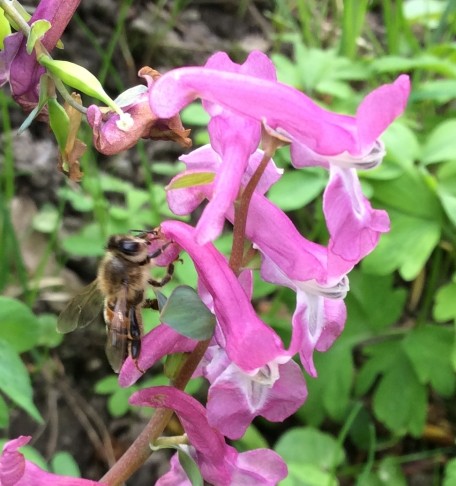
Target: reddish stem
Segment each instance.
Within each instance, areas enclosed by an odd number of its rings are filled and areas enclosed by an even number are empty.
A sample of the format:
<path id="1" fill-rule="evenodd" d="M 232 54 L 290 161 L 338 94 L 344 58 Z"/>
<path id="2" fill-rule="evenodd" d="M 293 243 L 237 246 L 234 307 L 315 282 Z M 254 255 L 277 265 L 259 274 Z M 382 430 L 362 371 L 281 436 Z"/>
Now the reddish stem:
<path id="1" fill-rule="evenodd" d="M 155 441 L 163 432 L 173 414 L 173 410 L 163 409 L 157 409 L 149 422 L 141 433 L 128 449 L 105 475 L 101 478 L 100 482 L 109 486 L 119 486 L 125 482 L 128 478 L 138 470 L 151 454 L 150 443 Z M 172 385 L 178 389 L 183 390 L 187 384 L 205 353 L 209 344 L 210 340 L 199 342 L 182 367 Z"/>

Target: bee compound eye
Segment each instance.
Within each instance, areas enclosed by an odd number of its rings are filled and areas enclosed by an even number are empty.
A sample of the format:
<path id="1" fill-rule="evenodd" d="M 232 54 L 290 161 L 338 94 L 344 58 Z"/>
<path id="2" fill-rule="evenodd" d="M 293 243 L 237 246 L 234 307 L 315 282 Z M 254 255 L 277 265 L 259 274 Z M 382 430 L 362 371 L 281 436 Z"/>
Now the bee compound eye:
<path id="1" fill-rule="evenodd" d="M 119 243 L 119 250 L 128 255 L 134 255 L 138 253 L 140 249 L 140 245 L 139 242 L 135 241 L 127 240 L 121 240 Z"/>

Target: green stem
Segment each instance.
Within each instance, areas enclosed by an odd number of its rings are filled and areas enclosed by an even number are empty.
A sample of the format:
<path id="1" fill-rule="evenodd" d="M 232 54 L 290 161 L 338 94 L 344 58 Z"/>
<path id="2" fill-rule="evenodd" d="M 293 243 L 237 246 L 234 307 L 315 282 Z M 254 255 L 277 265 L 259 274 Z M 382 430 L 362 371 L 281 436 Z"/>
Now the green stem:
<path id="1" fill-rule="evenodd" d="M 0 6 L 4 11 L 7 17 L 11 18 L 24 35 L 27 38 L 30 33 L 30 27 L 27 22 L 26 22 L 18 11 L 14 6 L 13 3 L 7 0 L 0 0 Z"/>

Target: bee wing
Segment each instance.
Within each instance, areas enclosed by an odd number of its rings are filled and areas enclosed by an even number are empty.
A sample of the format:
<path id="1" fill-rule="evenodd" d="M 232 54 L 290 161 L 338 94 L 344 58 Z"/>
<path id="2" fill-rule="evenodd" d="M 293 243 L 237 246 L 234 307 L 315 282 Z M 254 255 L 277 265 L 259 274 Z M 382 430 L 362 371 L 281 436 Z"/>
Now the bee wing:
<path id="1" fill-rule="evenodd" d="M 101 313 L 103 306 L 103 296 L 98 288 L 96 280 L 83 289 L 81 293 L 72 298 L 68 304 L 59 315 L 57 325 L 57 330 L 62 333 L 67 333 L 72 331 L 79 327 L 84 327 L 101 318 Z"/>
<path id="2" fill-rule="evenodd" d="M 107 330 L 106 355 L 111 366 L 116 373 L 119 372 L 127 355 L 129 327 L 129 317 L 127 313 L 126 298 L 127 289 L 117 298 L 114 310 L 109 312 L 113 313 L 112 318 L 106 321 Z"/>

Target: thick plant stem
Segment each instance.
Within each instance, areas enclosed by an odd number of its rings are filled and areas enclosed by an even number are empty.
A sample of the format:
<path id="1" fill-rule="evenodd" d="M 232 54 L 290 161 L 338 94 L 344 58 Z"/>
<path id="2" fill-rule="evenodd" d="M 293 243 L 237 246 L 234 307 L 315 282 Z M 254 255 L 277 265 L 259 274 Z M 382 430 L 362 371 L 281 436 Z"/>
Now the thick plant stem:
<path id="1" fill-rule="evenodd" d="M 242 192 L 240 200 L 235 205 L 235 212 L 233 232 L 233 239 L 232 250 L 229 262 L 230 267 L 237 276 L 241 270 L 244 252 L 244 245 L 245 231 L 249 205 L 256 187 L 268 164 L 270 157 L 267 153 L 264 153 L 263 157 L 255 172 Z"/>
<path id="2" fill-rule="evenodd" d="M 244 253 L 244 244 L 246 224 L 250 202 L 254 192 L 264 172 L 276 149 L 282 144 L 282 140 L 270 135 L 264 131 L 264 142 L 266 146 L 264 152 L 263 158 L 246 186 L 242 192 L 239 200 L 235 204 L 235 209 L 233 233 L 233 241 L 231 254 L 229 262 L 230 267 L 237 276 L 241 272 Z"/>
<path id="3" fill-rule="evenodd" d="M 141 433 L 129 448 L 124 454 L 105 475 L 99 482 L 109 486 L 120 486 L 139 469 L 152 453 L 150 443 L 156 440 L 162 433 L 171 418 L 173 414 L 173 410 L 163 409 L 157 409 L 154 415 Z M 210 340 L 199 342 L 182 367 L 172 385 L 178 389 L 183 390 L 187 384 L 205 353 L 209 345 Z"/>

